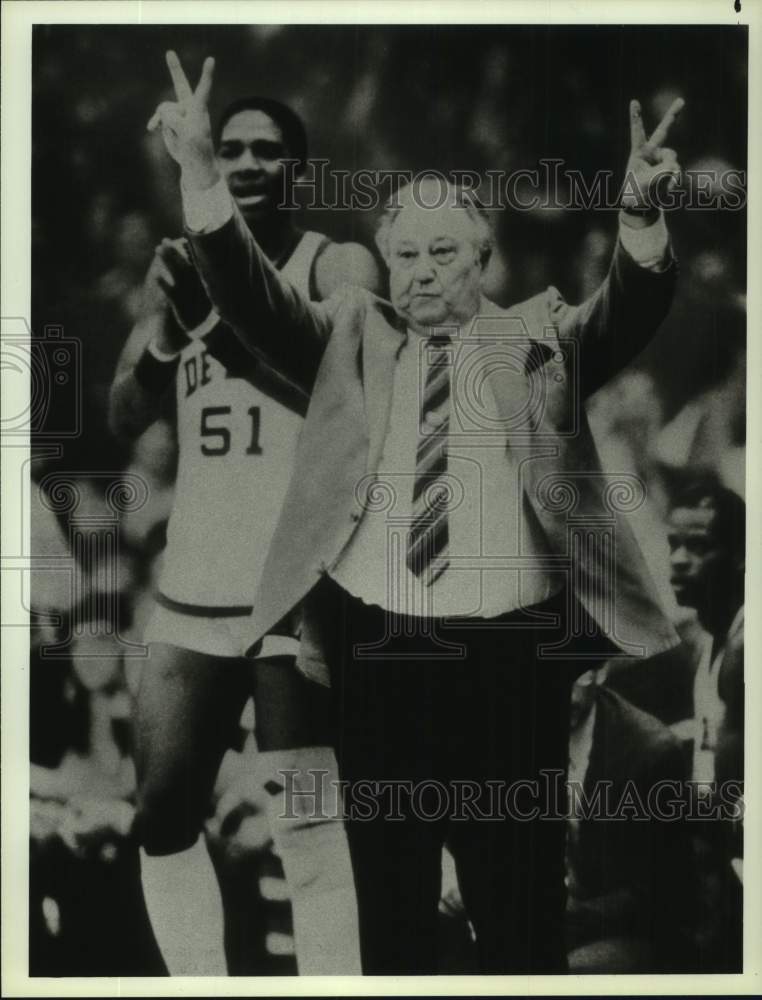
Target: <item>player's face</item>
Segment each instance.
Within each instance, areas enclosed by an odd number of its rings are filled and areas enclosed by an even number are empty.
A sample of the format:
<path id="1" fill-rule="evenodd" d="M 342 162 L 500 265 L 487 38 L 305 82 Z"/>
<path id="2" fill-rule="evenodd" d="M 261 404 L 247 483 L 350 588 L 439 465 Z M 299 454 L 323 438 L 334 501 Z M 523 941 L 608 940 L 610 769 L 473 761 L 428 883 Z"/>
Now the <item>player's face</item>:
<path id="1" fill-rule="evenodd" d="M 259 110 L 244 110 L 231 117 L 223 128 L 217 153 L 218 165 L 239 208 L 248 222 L 255 222 L 276 211 L 284 196 L 284 172 L 283 159 L 289 155 L 280 129 L 267 114 Z"/>
<path id="2" fill-rule="evenodd" d="M 397 311 L 416 331 L 424 333 L 433 325 L 456 325 L 470 320 L 478 310 L 482 269 L 476 247 L 476 228 L 464 209 L 447 205 L 434 209 L 411 203 L 402 209 L 391 225 L 389 236 L 390 295 Z"/>
<path id="3" fill-rule="evenodd" d="M 704 608 L 712 594 L 729 583 L 729 573 L 731 569 L 730 555 L 726 547 L 718 539 L 714 530 L 715 513 L 711 508 L 677 508 L 671 511 L 668 520 L 668 538 L 670 549 L 671 584 L 678 604 L 699 609 Z"/>

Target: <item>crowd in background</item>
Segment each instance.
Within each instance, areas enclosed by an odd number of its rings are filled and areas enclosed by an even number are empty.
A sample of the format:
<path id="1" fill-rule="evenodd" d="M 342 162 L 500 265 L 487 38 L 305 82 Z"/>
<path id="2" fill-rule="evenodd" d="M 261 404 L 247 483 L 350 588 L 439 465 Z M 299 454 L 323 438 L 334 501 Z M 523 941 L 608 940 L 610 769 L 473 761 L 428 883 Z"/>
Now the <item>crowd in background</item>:
<path id="1" fill-rule="evenodd" d="M 33 331 L 39 337 L 53 324 L 81 343 L 82 434 L 56 455 L 41 450 L 32 464 L 32 555 L 60 557 L 70 573 L 34 573 L 31 690 L 31 972 L 50 974 L 146 974 L 162 970 L 142 909 L 132 830 L 134 784 L 129 721 L 141 664 L 139 645 L 161 556 L 176 463 L 173 407 L 129 449 L 110 438 L 104 416 L 116 359 L 140 307 L 142 281 L 156 242 L 182 230 L 176 175 L 158 137 L 145 132 L 145 119 L 167 88 L 162 52 L 172 46 L 192 68 L 211 52 L 217 59 L 216 108 L 245 93 L 264 93 L 288 102 L 306 120 L 313 154 L 343 169 L 509 170 L 535 166 L 539 157 L 558 157 L 591 177 L 598 168 L 621 172 L 627 150 L 627 101 L 637 95 L 654 124 L 677 93 L 687 100 L 678 140 L 685 168 L 742 169 L 746 161 L 745 35 L 713 29 L 328 27 L 304 29 L 275 26 L 225 28 L 36 27 L 33 81 Z M 654 344 L 628 370 L 590 399 L 589 416 L 604 462 L 611 471 L 636 473 L 648 486 L 648 503 L 631 516 L 636 533 L 677 624 L 689 635 L 693 615 L 675 604 L 669 583 L 669 555 L 664 521 L 674 492 L 697 475 L 708 476 L 743 497 L 745 428 L 745 212 L 683 212 L 667 219 L 682 270 L 676 301 Z M 207 828 L 225 895 L 230 969 L 241 974 L 284 974 L 296 971 L 285 886 L 251 779 L 255 720 L 246 714 L 218 779 Z M 498 248 L 487 278 L 489 295 L 504 306 L 553 284 L 572 302 L 586 297 L 603 277 L 616 233 L 615 213 L 539 209 L 526 212 L 494 211 Z M 375 214 L 322 210 L 304 216 L 311 228 L 371 246 Z M 444 886 L 442 912 L 451 971 L 469 971 L 469 942 L 453 887 Z M 107 486 L 124 475 L 146 484 L 145 502 L 114 513 Z M 62 473 L 77 486 L 76 516 L 50 501 L 52 477 Z M 67 401 L 53 394 L 39 436 L 49 442 Z M 76 533 L 114 540 L 83 561 Z M 112 560 L 117 572 L 103 573 L 99 558 Z M 659 744 L 670 769 L 670 746 Z"/>

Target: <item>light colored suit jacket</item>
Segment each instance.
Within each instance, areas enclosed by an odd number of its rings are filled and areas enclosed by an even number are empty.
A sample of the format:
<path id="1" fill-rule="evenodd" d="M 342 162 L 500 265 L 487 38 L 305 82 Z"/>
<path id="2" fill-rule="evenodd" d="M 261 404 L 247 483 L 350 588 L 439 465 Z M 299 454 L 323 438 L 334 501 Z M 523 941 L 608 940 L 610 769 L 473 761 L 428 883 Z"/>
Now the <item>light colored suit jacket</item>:
<path id="1" fill-rule="evenodd" d="M 507 346 L 511 362 L 491 365 L 490 384 L 505 427 L 506 445 L 518 459 L 523 492 L 546 537 L 553 565 L 567 574 L 568 585 L 602 631 L 624 655 L 651 656 L 678 643 L 677 637 L 662 608 L 657 591 L 625 515 L 644 501 L 644 486 L 631 476 L 603 474 L 584 410 L 584 399 L 626 364 L 644 347 L 669 309 L 676 271 L 674 260 L 659 274 L 641 267 L 618 244 L 607 279 L 582 306 L 570 307 L 554 287 L 505 311 L 484 299 L 474 334 L 481 342 Z M 197 263 L 215 307 L 250 349 L 304 387 L 312 395 L 290 485 L 275 532 L 245 638 L 250 647 L 300 602 L 305 602 L 300 665 L 309 676 L 327 683 L 319 619 L 305 600 L 348 543 L 362 515 L 364 494 L 380 461 L 388 423 L 397 355 L 407 335 L 391 304 L 357 287 L 341 289 L 323 303 L 311 304 L 285 283 L 259 249 L 237 210 L 226 226 L 205 235 L 188 233 Z"/>

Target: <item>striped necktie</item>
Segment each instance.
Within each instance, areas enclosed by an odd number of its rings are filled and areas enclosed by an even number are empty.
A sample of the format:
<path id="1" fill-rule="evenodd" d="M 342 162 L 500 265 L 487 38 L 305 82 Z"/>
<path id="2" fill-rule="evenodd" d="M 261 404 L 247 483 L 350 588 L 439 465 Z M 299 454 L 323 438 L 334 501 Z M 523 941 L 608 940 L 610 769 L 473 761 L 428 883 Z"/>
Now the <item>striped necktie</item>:
<path id="1" fill-rule="evenodd" d="M 439 334 L 428 339 L 421 356 L 428 365 L 421 401 L 415 477 L 413 489 L 412 522 L 408 535 L 406 563 L 410 571 L 430 587 L 450 564 L 441 558 L 446 554 L 449 545 L 448 502 L 451 490 L 447 482 L 451 366 L 450 361 L 450 334 Z"/>

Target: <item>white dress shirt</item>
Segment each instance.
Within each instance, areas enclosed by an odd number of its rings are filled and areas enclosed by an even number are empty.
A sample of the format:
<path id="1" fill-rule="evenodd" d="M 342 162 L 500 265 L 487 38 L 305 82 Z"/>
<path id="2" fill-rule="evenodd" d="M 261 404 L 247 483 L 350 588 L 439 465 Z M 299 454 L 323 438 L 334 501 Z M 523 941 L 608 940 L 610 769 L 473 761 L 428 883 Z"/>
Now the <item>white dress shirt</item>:
<path id="1" fill-rule="evenodd" d="M 466 428 L 452 401 L 448 441 L 447 481 L 455 492 L 448 510 L 449 545 L 446 553 L 450 565 L 430 587 L 407 567 L 407 538 L 413 519 L 413 487 L 415 480 L 420 401 L 426 361 L 421 338 L 410 331 L 395 368 L 392 406 L 386 439 L 375 481 L 360 524 L 330 575 L 348 592 L 368 603 L 405 615 L 428 617 L 456 615 L 491 618 L 510 610 L 539 603 L 562 587 L 560 575 L 554 581 L 537 560 L 549 551 L 535 516 L 524 511 L 523 494 L 514 458 L 506 449 L 506 435 L 493 432 L 502 425 L 488 381 L 483 382 L 480 403 L 481 426 Z M 484 351 L 482 344 L 454 343 L 454 367 L 470 370 L 474 352 Z"/>

